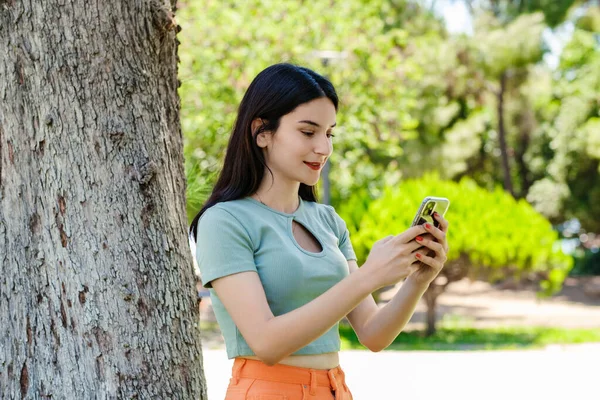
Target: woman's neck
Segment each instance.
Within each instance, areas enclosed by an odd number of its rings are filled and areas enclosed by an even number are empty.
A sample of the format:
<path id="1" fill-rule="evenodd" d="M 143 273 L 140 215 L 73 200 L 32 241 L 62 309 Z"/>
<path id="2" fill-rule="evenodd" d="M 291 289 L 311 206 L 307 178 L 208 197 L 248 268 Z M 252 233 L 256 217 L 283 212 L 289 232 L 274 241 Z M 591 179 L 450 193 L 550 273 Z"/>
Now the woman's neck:
<path id="1" fill-rule="evenodd" d="M 299 206 L 299 199 L 298 192 L 300 183 L 297 183 L 285 188 L 275 184 L 271 185 L 266 183 L 263 178 L 263 182 L 258 189 L 252 196 L 257 200 L 275 210 L 290 214 L 296 211 Z"/>

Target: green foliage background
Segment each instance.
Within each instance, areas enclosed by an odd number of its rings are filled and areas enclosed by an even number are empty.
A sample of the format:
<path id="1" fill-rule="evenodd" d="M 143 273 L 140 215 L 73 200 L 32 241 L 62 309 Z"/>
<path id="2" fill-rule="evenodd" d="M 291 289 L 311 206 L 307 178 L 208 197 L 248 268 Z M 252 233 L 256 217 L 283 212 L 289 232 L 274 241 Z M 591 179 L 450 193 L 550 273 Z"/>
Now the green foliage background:
<path id="1" fill-rule="evenodd" d="M 331 158 L 332 204 L 345 212 L 350 227 L 368 226 L 360 212 L 381 196 L 388 201 L 411 201 L 403 205 L 412 212 L 420 200 L 412 196 L 400 196 L 391 190 L 433 172 L 443 181 L 435 189 L 445 187 L 452 196 L 453 240 L 453 255 L 465 250 L 472 261 L 488 265 L 510 264 L 535 269 L 546 259 L 549 269 L 565 272 L 568 268 L 549 249 L 547 255 L 520 253 L 524 246 L 531 249 L 538 239 L 545 250 L 555 235 L 541 217 L 526 207 L 525 200 L 554 225 L 578 217 L 587 232 L 600 232 L 600 26 L 600 8 L 592 2 L 572 0 L 546 1 L 471 2 L 473 34 L 448 34 L 443 21 L 421 2 L 406 0 L 271 1 L 267 0 L 227 1 L 208 0 L 200 2 L 182 1 L 176 18 L 182 27 L 179 38 L 182 121 L 184 131 L 189 221 L 198 211 L 216 179 L 240 99 L 255 75 L 271 64 L 284 61 L 305 65 L 331 78 L 341 99 L 333 154 Z M 473 189 L 473 196 L 486 196 L 472 188 L 476 185 L 487 190 L 493 208 L 484 217 L 505 215 L 497 208 L 508 207 L 520 216 L 536 222 L 535 235 L 523 228 L 510 238 L 490 236 L 506 233 L 492 224 L 469 239 L 457 218 L 471 221 L 464 208 L 473 203 L 454 191 L 449 180 Z M 511 179 L 517 200 L 511 206 L 497 187 L 503 183 L 498 134 L 498 94 L 501 75 L 507 76 L 504 113 Z M 554 67 L 542 61 L 550 54 L 544 34 L 552 30 L 570 29 L 570 35 Z M 326 63 L 318 51 L 333 50 L 339 57 Z M 367 238 L 359 245 L 368 246 Z"/>

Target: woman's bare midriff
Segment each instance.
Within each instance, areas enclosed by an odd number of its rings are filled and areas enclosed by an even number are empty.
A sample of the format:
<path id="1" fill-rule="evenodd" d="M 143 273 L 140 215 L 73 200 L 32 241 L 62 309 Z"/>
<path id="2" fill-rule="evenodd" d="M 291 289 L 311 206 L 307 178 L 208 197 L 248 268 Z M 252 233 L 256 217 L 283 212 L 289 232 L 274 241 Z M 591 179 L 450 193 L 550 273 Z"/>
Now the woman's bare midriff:
<path id="1" fill-rule="evenodd" d="M 309 355 L 297 355 L 289 356 L 281 360 L 278 364 L 286 365 L 304 368 L 308 368 L 326 370 L 334 368 L 339 365 L 339 353 L 335 352 L 330 353 Z M 243 356 L 242 358 L 260 360 L 257 356 Z"/>

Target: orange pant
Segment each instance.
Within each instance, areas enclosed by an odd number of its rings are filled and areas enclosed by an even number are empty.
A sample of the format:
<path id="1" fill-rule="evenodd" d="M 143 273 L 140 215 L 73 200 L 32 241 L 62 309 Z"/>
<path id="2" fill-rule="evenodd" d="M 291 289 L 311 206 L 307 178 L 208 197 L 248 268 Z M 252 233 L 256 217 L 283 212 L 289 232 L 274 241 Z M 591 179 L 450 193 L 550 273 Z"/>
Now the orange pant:
<path id="1" fill-rule="evenodd" d="M 296 367 L 279 364 L 268 366 L 260 361 L 241 358 L 236 358 L 232 368 L 232 376 L 227 391 L 225 400 L 352 400 L 353 398 L 345 382 L 344 373 L 339 366 L 329 370 L 321 370 Z"/>

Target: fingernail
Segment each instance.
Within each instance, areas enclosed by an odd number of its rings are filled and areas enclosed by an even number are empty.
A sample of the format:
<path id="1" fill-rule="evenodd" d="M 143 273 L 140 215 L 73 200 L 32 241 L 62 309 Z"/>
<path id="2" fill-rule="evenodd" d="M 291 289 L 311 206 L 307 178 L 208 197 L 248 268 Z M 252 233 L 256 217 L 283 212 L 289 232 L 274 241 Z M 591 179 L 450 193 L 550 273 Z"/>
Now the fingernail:
<path id="1" fill-rule="evenodd" d="M 433 216 L 438 216 L 440 215 L 436 212 L 432 213 L 435 215 Z"/>
<path id="2" fill-rule="evenodd" d="M 430 229 L 433 227 L 428 223 L 426 223 L 425 226 L 426 229 Z"/>
<path id="3" fill-rule="evenodd" d="M 422 257 L 420 253 L 416 253 L 415 255 L 417 259 L 418 257 L 420 259 Z"/>
<path id="4" fill-rule="evenodd" d="M 417 241 L 421 241 L 424 239 L 422 237 L 418 236 L 415 238 Z"/>

